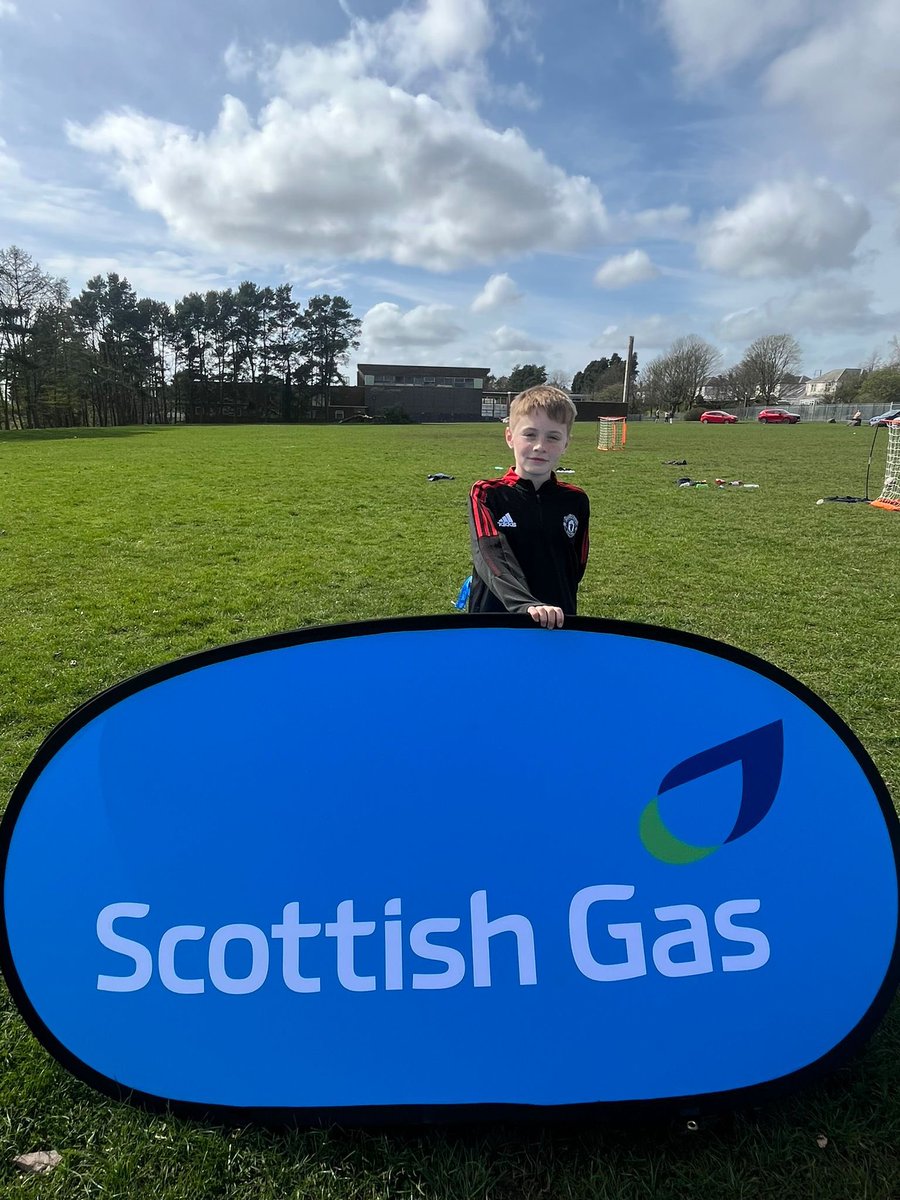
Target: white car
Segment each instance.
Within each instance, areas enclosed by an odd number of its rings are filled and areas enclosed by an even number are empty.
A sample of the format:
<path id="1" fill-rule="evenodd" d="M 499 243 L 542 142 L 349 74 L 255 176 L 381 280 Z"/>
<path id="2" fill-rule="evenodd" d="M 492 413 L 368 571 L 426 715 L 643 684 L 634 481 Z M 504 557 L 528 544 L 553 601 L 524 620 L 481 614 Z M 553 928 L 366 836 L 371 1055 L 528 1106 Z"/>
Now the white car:
<path id="1" fill-rule="evenodd" d="M 884 425 L 889 421 L 900 420 L 900 408 L 895 408 L 877 416 L 870 418 L 868 423 L 872 426 Z"/>

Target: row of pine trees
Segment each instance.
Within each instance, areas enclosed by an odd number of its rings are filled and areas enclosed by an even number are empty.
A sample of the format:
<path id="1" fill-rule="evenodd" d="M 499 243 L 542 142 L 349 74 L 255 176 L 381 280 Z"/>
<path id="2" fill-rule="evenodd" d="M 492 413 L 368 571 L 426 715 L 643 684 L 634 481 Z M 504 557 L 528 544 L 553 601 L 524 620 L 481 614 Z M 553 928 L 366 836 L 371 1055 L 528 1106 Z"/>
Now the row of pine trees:
<path id="1" fill-rule="evenodd" d="M 248 420 L 294 421 L 311 418 L 327 402 L 331 387 L 345 382 L 340 370 L 359 341 L 360 324 L 344 296 L 314 295 L 303 305 L 293 297 L 291 284 L 269 287 L 245 281 L 238 288 L 190 293 L 174 304 L 138 297 L 128 280 L 114 273 L 91 278 L 77 296 L 71 296 L 66 280 L 50 276 L 20 247 L 0 248 L 0 422 L 5 429 Z"/>

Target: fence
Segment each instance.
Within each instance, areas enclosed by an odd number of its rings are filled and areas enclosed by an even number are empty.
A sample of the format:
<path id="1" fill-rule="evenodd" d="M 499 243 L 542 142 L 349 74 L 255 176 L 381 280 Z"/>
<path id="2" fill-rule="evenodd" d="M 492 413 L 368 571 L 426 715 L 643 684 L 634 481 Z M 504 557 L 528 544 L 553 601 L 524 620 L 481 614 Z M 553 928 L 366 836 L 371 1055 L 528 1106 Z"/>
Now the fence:
<path id="1" fill-rule="evenodd" d="M 857 410 L 861 412 L 863 423 L 886 410 L 884 404 L 844 404 L 821 402 L 810 403 L 794 401 L 781 402 L 776 400 L 770 406 L 784 408 L 789 411 L 797 413 L 803 422 L 812 421 L 823 422 L 834 421 L 838 423 L 850 421 Z M 755 420 L 762 406 L 753 405 L 738 408 L 733 410 L 740 420 Z"/>
<path id="2" fill-rule="evenodd" d="M 863 425 L 871 418 L 888 410 L 890 406 L 883 403 L 871 404 L 845 404 L 783 400 L 772 400 L 770 407 L 784 408 L 799 415 L 802 422 L 849 422 L 857 410 L 861 413 Z M 735 407 L 727 404 L 720 406 L 709 403 L 706 408 L 722 408 L 726 411 L 731 412 L 741 421 L 755 421 L 758 414 L 764 406 L 760 404 Z M 628 422 L 651 421 L 655 420 L 653 410 L 646 410 L 642 412 L 628 412 Z M 685 418 L 684 412 L 678 412 L 675 419 L 682 422 Z"/>

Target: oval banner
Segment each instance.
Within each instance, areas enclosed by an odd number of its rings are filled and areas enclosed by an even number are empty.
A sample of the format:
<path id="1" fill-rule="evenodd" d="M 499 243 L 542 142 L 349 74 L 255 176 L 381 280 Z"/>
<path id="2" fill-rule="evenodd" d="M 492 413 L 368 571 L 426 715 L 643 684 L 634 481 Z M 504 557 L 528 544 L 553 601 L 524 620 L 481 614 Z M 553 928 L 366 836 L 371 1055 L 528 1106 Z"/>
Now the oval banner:
<path id="1" fill-rule="evenodd" d="M 720 643 L 661 628 L 579 618 L 551 633 L 520 617 L 416 617 L 307 630 L 224 647 L 168 664 L 113 688 L 77 710 L 50 735 L 16 789 L 0 830 L 3 878 L 2 966 L 15 999 L 37 1037 L 75 1074 L 114 1096 L 249 1119 L 407 1120 L 659 1104 L 681 1112 L 758 1099 L 812 1078 L 858 1049 L 886 1008 L 898 982 L 898 825 L 887 790 L 854 734 L 820 699 L 776 668 Z"/>

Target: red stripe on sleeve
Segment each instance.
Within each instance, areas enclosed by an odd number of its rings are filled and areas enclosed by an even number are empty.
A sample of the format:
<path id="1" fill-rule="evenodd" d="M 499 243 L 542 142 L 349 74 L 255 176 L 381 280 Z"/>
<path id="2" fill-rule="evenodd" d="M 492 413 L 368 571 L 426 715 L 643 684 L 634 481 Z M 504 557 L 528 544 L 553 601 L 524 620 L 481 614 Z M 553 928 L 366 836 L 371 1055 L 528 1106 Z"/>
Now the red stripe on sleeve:
<path id="1" fill-rule="evenodd" d="M 497 529 L 492 515 L 486 505 L 484 499 L 488 486 L 486 482 L 479 482 L 474 484 L 470 493 L 473 512 L 476 536 L 480 538 L 497 536 Z"/>

